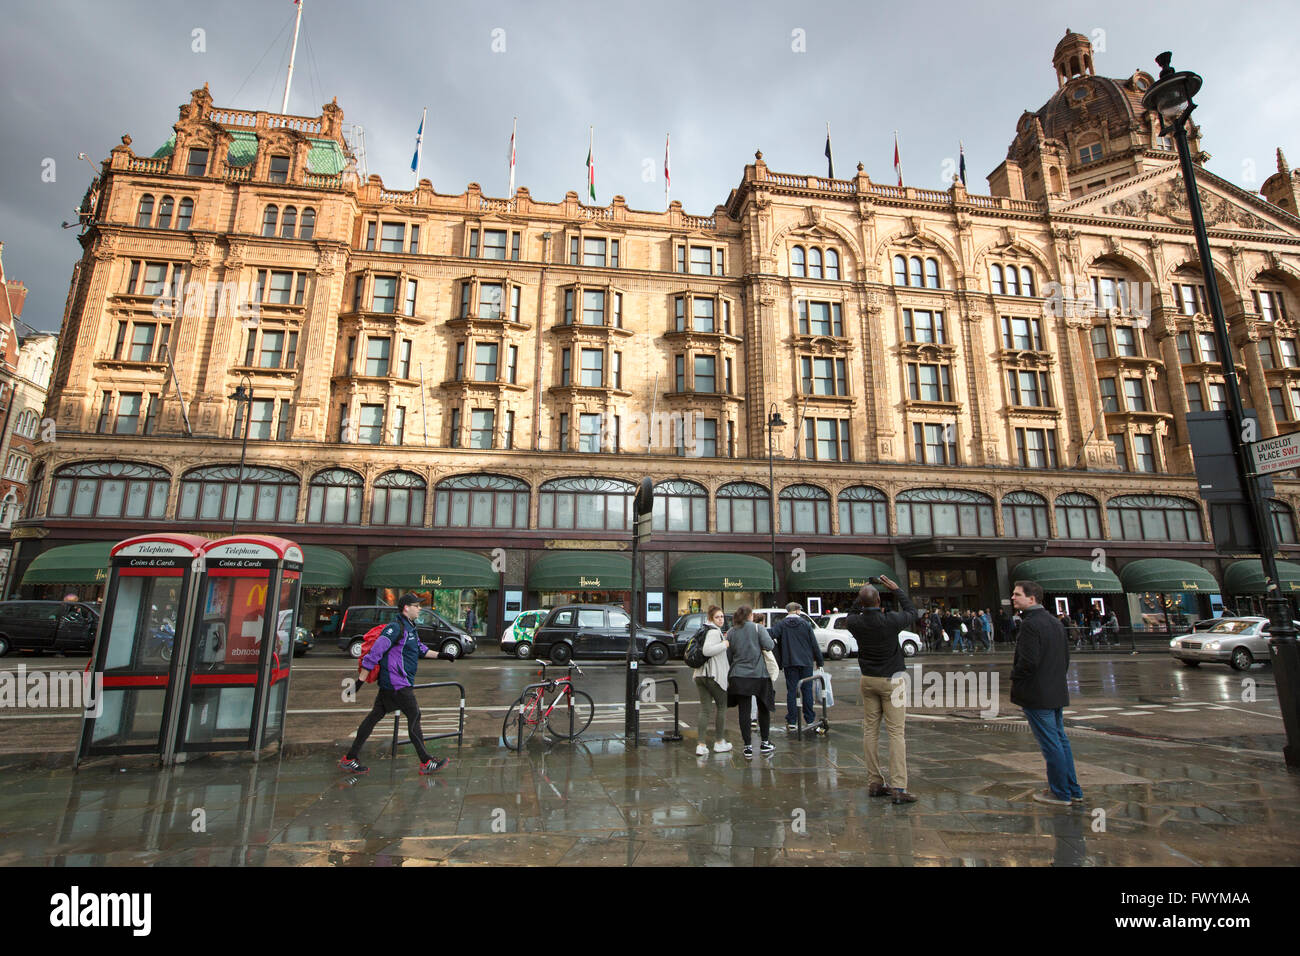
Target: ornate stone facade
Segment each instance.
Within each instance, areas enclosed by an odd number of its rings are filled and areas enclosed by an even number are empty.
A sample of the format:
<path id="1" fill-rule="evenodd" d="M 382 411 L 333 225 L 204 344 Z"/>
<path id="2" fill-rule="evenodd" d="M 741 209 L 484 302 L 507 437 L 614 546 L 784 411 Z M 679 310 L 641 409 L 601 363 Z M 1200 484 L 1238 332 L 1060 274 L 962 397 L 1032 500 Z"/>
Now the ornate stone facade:
<path id="1" fill-rule="evenodd" d="M 767 553 L 766 534 L 719 534 L 719 488 L 737 480 L 767 487 L 767 422 L 774 411 L 786 424 L 773 441 L 776 488 L 815 486 L 828 502 L 826 527 L 780 535 L 780 549 L 867 552 L 910 568 L 955 555 L 981 571 L 980 604 L 993 604 L 1006 584 L 1008 555 L 1110 553 L 1111 567 L 1138 556 L 1179 553 L 1217 568 L 1193 472 L 1184 415 L 1214 402 L 1220 383 L 1178 164 L 1139 103 L 1150 76 L 1098 79 L 1070 34 L 1054 56 L 1060 88 L 1044 109 L 1021 120 L 1006 161 L 990 177 L 994 196 L 874 184 L 862 167 L 847 181 L 771 171 L 757 152 L 729 197 L 708 216 L 631 210 L 619 195 L 606 207 L 535 201 L 526 188 L 496 200 L 472 182 L 461 194 L 440 194 L 427 179 L 408 192 L 356 179 L 336 103 L 313 119 L 215 108 L 205 86 L 182 109 L 171 142 L 152 158 L 116 147 L 88 197 L 83 259 L 73 277 L 50 405 L 60 437 L 44 456 L 41 498 L 25 524 L 63 538 L 125 536 L 142 522 L 76 520 L 51 508 L 52 478 L 66 464 L 113 459 L 155 465 L 171 475 L 163 523 L 208 525 L 179 515 L 180 486 L 187 470 L 239 461 L 242 405 L 231 398 L 241 381 L 253 390 L 249 465 L 286 469 L 299 481 L 296 522 L 256 525 L 310 543 L 346 545 L 362 571 L 370 554 L 412 543 L 541 551 L 549 539 L 606 539 L 609 534 L 541 526 L 542 484 L 569 477 L 687 479 L 705 489 L 706 523 L 657 538 L 652 550 Z M 1234 348 L 1264 436 L 1300 427 L 1300 222 L 1293 213 L 1202 170 L 1198 174 Z M 529 526 L 503 531 L 438 523 L 435 485 L 466 473 L 513 476 L 529 488 Z M 988 495 L 1002 547 L 963 532 L 929 548 L 899 524 L 898 494 L 929 487 Z M 1179 543 L 1123 538 L 1108 520 L 1107 503 L 1122 495 L 1175 496 L 1195 502 L 1205 540 Z M 424 514 L 404 528 L 371 524 L 377 477 L 398 468 L 425 481 Z M 312 477 L 329 468 L 360 475 L 360 518 L 340 525 L 312 519 Z M 885 494 L 887 523 L 865 535 L 842 525 L 843 491 L 863 485 Z M 1095 501 L 1099 534 L 1069 538 L 1056 501 L 1071 492 Z M 1008 493 L 1041 496 L 1048 532 L 1009 530 Z M 122 396 L 144 395 L 137 421 L 120 414 Z M 1277 499 L 1293 510 L 1300 487 L 1280 481 Z"/>

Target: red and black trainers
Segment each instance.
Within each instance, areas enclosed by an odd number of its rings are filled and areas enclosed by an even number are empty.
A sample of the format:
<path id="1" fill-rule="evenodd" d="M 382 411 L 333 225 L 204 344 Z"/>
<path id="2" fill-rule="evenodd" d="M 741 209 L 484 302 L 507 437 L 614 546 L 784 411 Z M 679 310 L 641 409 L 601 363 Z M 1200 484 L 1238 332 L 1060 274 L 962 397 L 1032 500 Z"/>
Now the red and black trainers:
<path id="1" fill-rule="evenodd" d="M 345 756 L 339 761 L 339 768 L 344 772 L 356 774 L 363 774 L 368 773 L 368 767 L 361 765 L 357 759 Z"/>
<path id="2" fill-rule="evenodd" d="M 432 758 L 420 766 L 419 773 L 423 775 L 436 773 L 448 765 L 450 758 Z"/>

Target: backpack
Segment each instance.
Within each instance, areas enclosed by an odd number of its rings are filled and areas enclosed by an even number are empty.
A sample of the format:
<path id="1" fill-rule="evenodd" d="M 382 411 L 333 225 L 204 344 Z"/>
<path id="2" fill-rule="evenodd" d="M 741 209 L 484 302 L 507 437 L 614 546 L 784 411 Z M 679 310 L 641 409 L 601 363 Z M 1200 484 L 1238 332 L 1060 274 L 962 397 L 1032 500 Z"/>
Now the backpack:
<path id="1" fill-rule="evenodd" d="M 702 625 L 688 641 L 683 656 L 684 663 L 693 670 L 704 666 L 707 660 L 703 651 L 704 644 L 709 630 L 709 625 Z"/>
<path id="2" fill-rule="evenodd" d="M 386 623 L 375 626 L 364 634 L 361 649 L 361 660 L 369 653 L 377 639 L 389 625 Z M 365 683 L 372 683 L 378 680 L 383 660 L 366 674 Z M 389 647 L 389 652 L 402 642 L 396 641 Z"/>

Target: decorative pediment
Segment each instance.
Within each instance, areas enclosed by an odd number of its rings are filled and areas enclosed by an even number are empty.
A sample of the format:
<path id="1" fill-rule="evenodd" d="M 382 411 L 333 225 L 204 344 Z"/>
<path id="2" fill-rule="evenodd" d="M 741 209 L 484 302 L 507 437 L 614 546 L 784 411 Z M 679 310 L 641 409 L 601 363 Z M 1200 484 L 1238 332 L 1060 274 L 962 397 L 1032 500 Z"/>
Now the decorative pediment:
<path id="1" fill-rule="evenodd" d="M 1180 171 L 1172 166 L 1081 198 L 1067 205 L 1062 211 L 1076 215 L 1190 226 L 1191 218 L 1185 185 Z M 1207 228 L 1217 230 L 1300 234 L 1290 216 L 1281 210 L 1275 210 L 1267 203 L 1203 170 L 1198 170 L 1197 179 L 1198 191 Z"/>

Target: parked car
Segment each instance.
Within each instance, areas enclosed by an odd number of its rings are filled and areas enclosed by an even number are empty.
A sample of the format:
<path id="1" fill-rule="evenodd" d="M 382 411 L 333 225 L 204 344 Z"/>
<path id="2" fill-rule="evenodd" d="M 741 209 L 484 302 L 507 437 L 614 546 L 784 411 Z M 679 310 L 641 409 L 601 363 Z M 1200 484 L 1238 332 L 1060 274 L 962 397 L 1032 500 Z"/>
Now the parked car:
<path id="1" fill-rule="evenodd" d="M 706 622 L 705 612 L 699 611 L 679 616 L 672 626 L 673 641 L 672 654 L 673 659 L 681 659 L 684 655 L 686 646 L 690 639 Z"/>
<path id="2" fill-rule="evenodd" d="M 1218 620 L 1206 630 L 1177 636 L 1170 641 L 1171 656 L 1185 667 L 1194 668 L 1205 662 L 1226 663 L 1236 670 L 1248 670 L 1254 663 L 1269 661 L 1269 620 L 1261 617 L 1238 617 Z M 1300 621 L 1295 625 L 1300 630 Z"/>
<path id="3" fill-rule="evenodd" d="M 922 652 L 925 647 L 924 642 L 918 634 L 909 630 L 900 630 L 899 635 L 900 647 L 906 657 L 914 656 Z M 838 612 L 830 616 L 829 625 L 832 630 L 844 630 L 844 619 L 848 616 L 848 612 Z M 856 653 L 856 644 L 855 642 L 853 653 Z"/>
<path id="4" fill-rule="evenodd" d="M 476 648 L 476 639 L 461 627 L 446 620 L 430 608 L 422 608 L 415 623 L 420 640 L 429 647 L 448 657 L 461 657 L 471 655 Z M 339 630 L 338 646 L 355 658 L 360 658 L 364 635 L 373 627 L 395 621 L 399 612 L 396 607 L 384 605 L 350 606 L 344 614 Z"/>
<path id="5" fill-rule="evenodd" d="M 294 657 L 303 656 L 314 647 L 315 642 L 311 632 L 308 628 L 301 626 L 295 627 L 294 650 Z"/>
<path id="6" fill-rule="evenodd" d="M 620 605 L 573 604 L 555 607 L 534 633 L 532 640 L 534 656 L 563 664 L 572 659 L 621 658 L 626 656 L 630 617 Z M 637 630 L 635 656 L 655 665 L 665 664 L 671 657 L 674 639 L 670 632 L 642 627 Z"/>
<path id="7" fill-rule="evenodd" d="M 501 650 L 522 659 L 530 658 L 533 653 L 532 639 L 536 630 L 549 614 L 550 608 L 524 611 L 517 615 L 503 637 L 501 643 Z"/>
<path id="8" fill-rule="evenodd" d="M 92 649 L 98 628 L 99 612 L 89 604 L 78 602 L 48 601 L 0 601 L 0 656 L 7 654 L 11 649 L 38 652 L 54 651 L 63 652 L 89 653 Z"/>
<path id="9" fill-rule="evenodd" d="M 813 628 L 818 645 L 824 656 L 832 660 L 838 660 L 857 653 L 857 644 L 854 638 L 845 631 L 819 627 L 807 613 L 800 612 L 800 616 L 804 618 Z M 789 615 L 785 608 L 761 608 L 754 611 L 752 619 L 770 630 L 774 624 Z"/>

